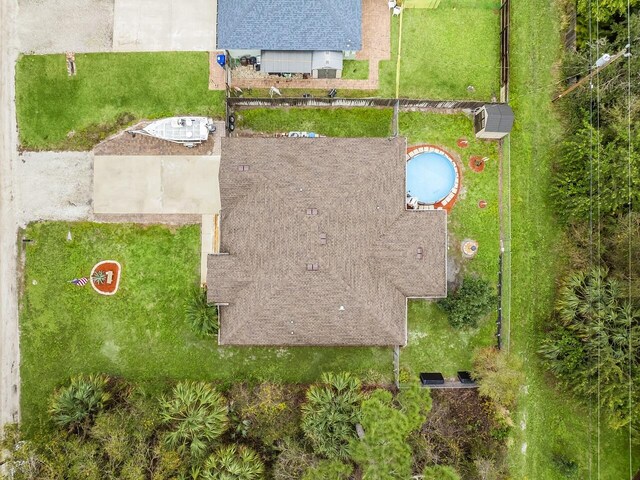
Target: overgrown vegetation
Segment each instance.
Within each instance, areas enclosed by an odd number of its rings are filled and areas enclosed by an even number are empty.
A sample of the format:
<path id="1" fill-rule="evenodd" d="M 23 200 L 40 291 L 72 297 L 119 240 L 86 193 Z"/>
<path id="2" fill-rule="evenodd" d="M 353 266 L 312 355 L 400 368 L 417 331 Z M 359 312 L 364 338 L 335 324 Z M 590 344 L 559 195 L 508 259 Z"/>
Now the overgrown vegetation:
<path id="1" fill-rule="evenodd" d="M 640 377 L 640 358 L 634 353 L 640 351 L 640 312 L 628 296 L 628 291 L 614 278 L 610 277 L 605 269 L 596 268 L 588 272 L 576 273 L 567 278 L 559 293 L 555 311 L 547 336 L 541 348 L 547 366 L 562 382 L 565 387 L 581 397 L 597 399 L 612 428 L 618 429 L 632 422 L 637 429 L 640 418 L 640 392 L 631 388 Z"/>
<path id="2" fill-rule="evenodd" d="M 330 459 L 346 459 L 349 455 L 348 447 L 356 432 L 355 426 L 360 420 L 360 404 L 362 400 L 359 380 L 347 374 L 323 374 L 322 378 L 323 384 L 312 386 L 307 392 L 306 397 L 307 401 L 303 407 L 302 430 L 316 452 Z"/>
<path id="3" fill-rule="evenodd" d="M 220 395 L 211 386 L 204 382 L 181 382 L 175 386 L 170 397 L 163 397 L 160 402 L 160 414 L 161 422 L 167 426 L 167 432 L 163 439 L 167 446 L 181 454 L 189 453 L 193 458 L 201 458 L 208 453 L 208 447 L 213 444 L 226 430 L 228 421 L 226 403 Z"/>
<path id="4" fill-rule="evenodd" d="M 49 412 L 55 424 L 72 432 L 83 432 L 89 429 L 96 415 L 106 407 L 112 396 L 108 389 L 109 378 L 104 375 L 94 375 L 82 376 L 72 378 L 69 386 L 63 387 L 56 391 L 52 398 Z"/>
<path id="5" fill-rule="evenodd" d="M 446 441 L 459 443 L 463 450 L 474 444 L 473 462 L 495 462 L 504 450 L 504 436 L 488 436 L 493 408 L 489 399 L 480 399 L 473 389 L 462 393 L 466 398 L 466 407 L 476 411 L 473 418 L 440 413 L 455 411 L 460 395 L 439 395 L 439 400 L 432 402 L 430 391 L 415 384 L 398 392 L 373 387 L 363 388 L 353 375 L 343 373 L 324 377 L 322 383 L 281 387 L 307 393 L 304 403 L 281 393 L 253 399 L 247 404 L 247 386 L 242 384 L 224 392 L 207 382 L 179 382 L 158 395 L 146 393 L 140 385 L 102 374 L 73 380 L 72 386 L 100 381 L 95 389 L 107 390 L 114 395 L 91 414 L 92 421 L 83 423 L 85 428 L 72 430 L 57 421 L 55 411 L 48 419 L 48 428 L 36 437 L 27 437 L 14 425 L 7 428 L 0 447 L 6 450 L 5 465 L 12 474 L 12 480 L 79 478 L 92 480 L 131 479 L 257 480 L 266 478 L 278 480 L 349 480 L 357 470 L 372 480 L 405 480 L 424 471 L 442 478 L 457 479 L 456 471 L 465 472 L 464 479 L 505 478 L 499 470 L 491 470 L 493 477 L 487 477 L 483 470 L 461 457 L 434 454 L 443 433 L 447 432 Z M 238 436 L 233 413 L 234 405 L 243 405 L 242 411 L 298 411 L 285 420 L 293 425 L 274 441 L 273 432 L 256 422 L 246 423 L 247 434 Z M 275 385 L 264 383 L 253 386 L 252 392 L 270 392 Z M 321 430 L 330 440 L 319 440 L 309 433 Z M 268 415 L 274 428 L 279 424 L 277 416 Z M 318 446 L 327 441 L 335 446 L 329 449 Z M 480 449 L 489 440 L 492 451 Z M 434 404 L 439 414 L 435 417 L 430 413 Z M 314 426 L 312 430 L 307 424 L 311 415 Z M 75 407 L 80 412 L 87 410 L 82 404 Z"/>
<path id="6" fill-rule="evenodd" d="M 88 150 L 107 136 L 141 119 L 149 119 L 182 114 L 202 115 L 220 117 L 224 116 L 224 92 L 208 90 L 208 52 L 158 52 L 154 53 L 108 53 L 76 55 L 77 75 L 68 77 L 64 55 L 29 55 L 20 57 L 16 69 L 16 103 L 20 142 L 23 148 L 34 150 Z"/>

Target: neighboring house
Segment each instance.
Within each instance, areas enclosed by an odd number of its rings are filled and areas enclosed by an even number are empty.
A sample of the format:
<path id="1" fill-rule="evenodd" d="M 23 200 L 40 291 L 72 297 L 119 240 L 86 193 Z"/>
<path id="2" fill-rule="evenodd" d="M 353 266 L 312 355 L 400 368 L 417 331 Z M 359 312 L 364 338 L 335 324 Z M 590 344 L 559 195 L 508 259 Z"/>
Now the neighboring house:
<path id="1" fill-rule="evenodd" d="M 311 1 L 289 0 L 218 0 L 217 47 L 228 51 L 232 58 L 247 57 L 258 63 L 260 71 L 267 73 L 297 73 L 308 74 L 316 78 L 341 78 L 344 53 L 350 58 L 362 48 L 362 9 L 361 0 L 319 0 Z"/>
<path id="2" fill-rule="evenodd" d="M 338 138 L 238 138 L 223 138 L 219 177 L 221 201 L 221 253 L 209 255 L 207 276 L 208 302 L 219 305 L 220 319 L 219 344 L 231 345 L 405 345 L 407 341 L 407 297 L 437 298 L 447 296 L 447 216 L 444 210 L 406 210 L 406 141 L 402 138 L 385 139 L 379 138 L 344 139 Z"/>

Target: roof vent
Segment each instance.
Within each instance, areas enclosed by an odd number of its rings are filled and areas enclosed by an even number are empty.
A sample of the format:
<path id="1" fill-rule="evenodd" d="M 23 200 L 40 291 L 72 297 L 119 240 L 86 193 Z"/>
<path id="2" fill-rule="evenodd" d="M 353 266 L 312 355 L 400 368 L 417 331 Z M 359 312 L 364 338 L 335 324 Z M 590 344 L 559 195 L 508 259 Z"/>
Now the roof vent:
<path id="1" fill-rule="evenodd" d="M 325 233 L 320 233 L 320 244 L 322 245 L 326 245 L 327 243 L 327 234 Z"/>
<path id="2" fill-rule="evenodd" d="M 416 255 L 418 260 L 421 260 L 423 257 L 423 248 L 421 247 L 417 247 L 417 255 Z"/>
<path id="3" fill-rule="evenodd" d="M 238 171 L 243 172 L 249 171 L 249 165 L 243 164 L 238 166 Z"/>
<path id="4" fill-rule="evenodd" d="M 306 270 L 309 271 L 318 271 L 319 269 L 319 264 L 317 263 L 307 263 L 306 266 Z"/>
<path id="5" fill-rule="evenodd" d="M 345 311 L 345 307 L 342 305 L 340 305 L 339 310 L 340 311 Z"/>
<path id="6" fill-rule="evenodd" d="M 306 213 L 308 215 L 318 215 L 318 209 L 316 208 L 307 208 Z"/>

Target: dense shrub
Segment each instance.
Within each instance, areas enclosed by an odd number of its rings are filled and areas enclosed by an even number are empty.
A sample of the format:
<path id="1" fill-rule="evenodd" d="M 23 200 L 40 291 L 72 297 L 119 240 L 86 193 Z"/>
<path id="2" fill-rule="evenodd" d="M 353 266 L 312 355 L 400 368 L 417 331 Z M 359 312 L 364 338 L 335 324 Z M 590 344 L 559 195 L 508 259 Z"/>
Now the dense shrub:
<path id="1" fill-rule="evenodd" d="M 200 472 L 200 478 L 204 480 L 257 480 L 263 478 L 264 468 L 264 464 L 256 452 L 245 446 L 233 444 L 219 447 L 214 453 L 209 456 Z"/>
<path id="2" fill-rule="evenodd" d="M 490 399 L 497 407 L 499 416 L 510 423 L 510 412 L 515 406 L 520 387 L 524 381 L 521 364 L 515 355 L 509 355 L 493 347 L 480 349 L 475 355 L 472 375 L 479 384 L 479 390 L 480 394 Z"/>
<path id="3" fill-rule="evenodd" d="M 321 384 L 311 386 L 308 390 L 306 396 L 306 402 L 303 406 L 302 428 L 314 451 L 330 459 L 348 459 L 348 444 L 357 435 L 355 426 L 360 417 L 360 404 L 362 399 L 359 380 L 347 373 L 338 374 L 324 373 Z"/>
<path id="4" fill-rule="evenodd" d="M 452 467 L 448 466 L 437 465 L 435 466 L 430 466 L 425 468 L 423 472 L 423 480 L 460 480 L 460 477 L 456 471 Z"/>
<path id="5" fill-rule="evenodd" d="M 49 412 L 55 424 L 71 431 L 87 431 L 95 416 L 106 407 L 112 398 L 112 394 L 108 391 L 109 377 L 105 375 L 82 375 L 71 378 L 70 385 L 58 389 L 52 396 Z"/>
<path id="6" fill-rule="evenodd" d="M 185 305 L 185 315 L 187 320 L 196 334 L 203 338 L 208 338 L 215 337 L 218 333 L 219 327 L 217 307 L 207 303 L 207 293 L 206 288 L 194 288 L 189 297 Z"/>
<path id="7" fill-rule="evenodd" d="M 449 322 L 452 326 L 457 328 L 466 327 L 476 327 L 479 320 L 492 310 L 490 309 L 496 305 L 497 298 L 490 283 L 482 278 L 471 276 L 465 276 L 461 285 L 453 294 L 444 299 L 438 301 L 438 305 L 447 313 Z"/>
<path id="8" fill-rule="evenodd" d="M 160 398 L 160 413 L 161 421 L 169 428 L 164 437 L 166 445 L 170 448 L 176 449 L 181 453 L 189 452 L 192 457 L 198 458 L 204 456 L 210 447 L 224 432 L 227 426 L 227 407 L 225 399 L 209 384 L 202 382 L 181 382 L 175 386 L 171 396 Z"/>

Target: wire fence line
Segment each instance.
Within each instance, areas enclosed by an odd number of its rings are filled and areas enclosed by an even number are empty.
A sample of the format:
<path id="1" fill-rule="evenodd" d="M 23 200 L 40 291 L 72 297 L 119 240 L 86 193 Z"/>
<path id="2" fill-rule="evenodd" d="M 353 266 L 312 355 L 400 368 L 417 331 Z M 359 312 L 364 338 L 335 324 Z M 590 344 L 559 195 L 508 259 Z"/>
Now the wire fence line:
<path id="1" fill-rule="evenodd" d="M 502 141 L 501 150 L 501 173 L 500 184 L 501 196 L 500 200 L 501 204 L 500 213 L 500 259 L 501 257 L 500 267 L 501 287 L 500 291 L 501 313 L 500 337 L 507 353 L 509 353 L 510 347 L 512 286 L 511 278 L 512 252 L 511 225 L 511 177 L 510 138 L 510 134 Z"/>

